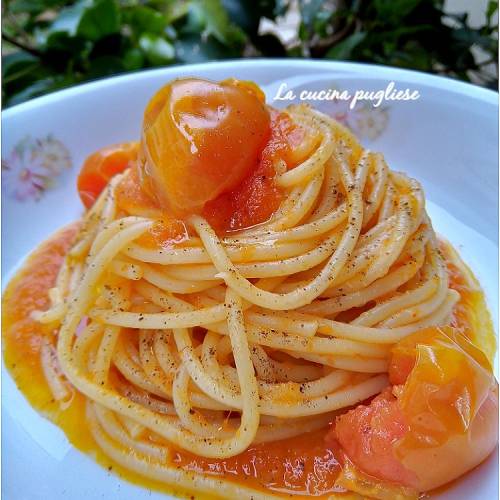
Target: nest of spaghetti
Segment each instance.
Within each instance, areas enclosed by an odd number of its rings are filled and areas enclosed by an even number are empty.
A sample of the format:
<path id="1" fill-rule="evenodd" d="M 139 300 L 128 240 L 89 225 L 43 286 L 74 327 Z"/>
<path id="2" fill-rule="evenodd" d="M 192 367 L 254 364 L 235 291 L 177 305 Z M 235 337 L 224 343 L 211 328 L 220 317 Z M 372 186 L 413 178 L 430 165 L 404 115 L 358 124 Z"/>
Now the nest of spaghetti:
<path id="1" fill-rule="evenodd" d="M 388 373 L 393 345 L 423 329 L 448 325 L 460 293 L 450 288 L 447 269 L 426 210 L 422 187 L 407 175 L 390 170 L 381 154 L 364 149 L 344 126 L 303 104 L 286 109 L 293 121 L 320 139 L 312 152 L 295 168 L 284 171 L 277 166 L 275 181 L 284 194 L 282 203 L 265 224 L 221 235 L 201 214 L 182 219 L 182 237 L 154 246 L 151 235 L 180 221 L 163 220 L 124 210 L 117 202 L 116 192 L 132 174 L 130 169 L 114 177 L 82 221 L 75 244 L 67 256 L 51 294 L 52 308 L 37 315 L 40 322 L 57 324 L 55 341 L 44 346 L 45 371 L 55 396 L 64 404 L 75 388 L 87 397 L 87 418 L 95 440 L 112 457 L 131 468 L 171 481 L 179 474 L 169 461 L 174 448 L 203 457 L 222 459 L 240 454 L 252 445 L 289 438 L 325 427 L 348 409 L 382 392 L 389 384 Z"/>

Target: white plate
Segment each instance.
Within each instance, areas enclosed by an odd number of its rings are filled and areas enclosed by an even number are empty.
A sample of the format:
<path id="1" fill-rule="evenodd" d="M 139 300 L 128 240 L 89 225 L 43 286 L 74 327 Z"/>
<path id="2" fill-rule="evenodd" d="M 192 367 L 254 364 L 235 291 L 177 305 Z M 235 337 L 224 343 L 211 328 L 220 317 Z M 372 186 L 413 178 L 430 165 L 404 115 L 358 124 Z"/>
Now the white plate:
<path id="1" fill-rule="evenodd" d="M 153 93 L 170 79 L 183 76 L 198 76 L 218 80 L 230 77 L 253 80 L 262 85 L 271 103 L 281 82 L 295 89 L 317 89 L 334 87 L 351 91 L 384 89 L 391 80 L 397 87 L 418 90 L 421 96 L 418 101 L 390 101 L 375 109 L 369 105 L 349 110 L 346 103 L 316 102 L 317 107 L 342 119 L 356 131 L 365 145 L 384 153 L 391 168 L 407 172 L 422 182 L 429 201 L 428 207 L 436 229 L 456 245 L 483 285 L 496 326 L 498 295 L 497 271 L 498 129 L 498 94 L 481 88 L 450 80 L 414 72 L 361 64 L 286 60 L 255 60 L 172 67 L 108 79 L 76 87 L 22 104 L 3 113 L 2 161 L 9 170 L 4 171 L 2 190 L 2 277 L 4 282 L 27 253 L 60 226 L 78 217 L 83 212 L 74 185 L 81 162 L 87 154 L 105 145 L 138 138 L 143 109 Z M 2 490 L 5 500 L 63 499 L 166 499 L 165 495 L 149 491 L 120 480 L 71 447 L 61 431 L 36 413 L 24 399 L 3 367 L 2 388 L 3 441 Z M 471 498 L 498 499 L 498 456 L 496 452 L 487 462 L 440 495 L 440 499 L 466 500 Z M 29 172 L 34 173 L 38 189 L 27 181 Z"/>

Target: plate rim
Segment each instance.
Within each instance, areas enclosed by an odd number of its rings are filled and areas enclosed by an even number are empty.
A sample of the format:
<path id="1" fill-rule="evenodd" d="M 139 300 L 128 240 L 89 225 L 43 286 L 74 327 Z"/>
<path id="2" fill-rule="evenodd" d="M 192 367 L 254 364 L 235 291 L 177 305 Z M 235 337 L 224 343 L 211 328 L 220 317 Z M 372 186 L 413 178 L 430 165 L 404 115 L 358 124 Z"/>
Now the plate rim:
<path id="1" fill-rule="evenodd" d="M 376 72 L 377 77 L 384 76 L 410 80 L 418 84 L 425 84 L 441 90 L 455 92 L 481 101 L 499 107 L 499 93 L 481 86 L 444 76 L 433 74 L 411 69 L 406 69 L 368 63 L 345 61 L 318 60 L 294 58 L 253 58 L 251 59 L 229 59 L 222 61 L 213 61 L 191 64 L 177 64 L 165 67 L 148 69 L 117 75 L 75 85 L 49 94 L 31 99 L 23 103 L 2 110 L 2 119 L 7 119 L 19 113 L 35 110 L 60 100 L 70 98 L 80 94 L 88 94 L 115 85 L 119 85 L 128 80 L 132 82 L 146 78 L 154 78 L 163 73 L 176 73 L 180 68 L 186 72 L 202 70 L 209 67 L 224 69 L 235 68 L 235 64 L 241 67 L 268 67 L 274 69 L 296 67 L 308 67 L 334 71 L 338 70 L 346 73 L 350 71 L 356 74 L 365 75 Z"/>

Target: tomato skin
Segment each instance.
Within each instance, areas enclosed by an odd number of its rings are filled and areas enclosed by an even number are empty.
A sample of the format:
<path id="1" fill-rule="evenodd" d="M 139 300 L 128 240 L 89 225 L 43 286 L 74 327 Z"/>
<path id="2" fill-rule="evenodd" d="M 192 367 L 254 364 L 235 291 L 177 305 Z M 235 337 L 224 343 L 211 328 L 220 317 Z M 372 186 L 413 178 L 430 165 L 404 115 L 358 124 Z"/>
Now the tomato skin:
<path id="1" fill-rule="evenodd" d="M 136 142 L 128 142 L 108 146 L 97 151 L 88 156 L 83 165 L 77 180 L 77 186 L 80 198 L 85 207 L 89 209 L 93 204 L 113 176 L 124 171 L 127 168 L 137 159 L 139 144 Z"/>
<path id="2" fill-rule="evenodd" d="M 408 377 L 413 369 L 415 365 L 415 353 L 409 352 L 406 350 L 400 349 L 397 356 L 392 355 L 388 371 L 391 384 L 396 385 L 400 385 L 405 383 Z"/>
<path id="3" fill-rule="evenodd" d="M 118 184 L 115 191 L 115 198 L 117 206 L 129 215 L 148 217 L 154 219 L 161 218 L 163 215 L 161 208 L 155 200 L 145 193 L 141 186 L 140 175 L 138 171 L 137 164 L 131 167 L 129 171 Z"/>
<path id="4" fill-rule="evenodd" d="M 326 439 L 338 441 L 350 460 L 362 471 L 374 477 L 413 488 L 417 491 L 427 491 L 453 480 L 476 466 L 490 454 L 498 440 L 498 386 L 486 356 L 465 337 L 450 327 L 423 329 L 404 339 L 393 347 L 389 371 L 390 381 L 399 384 L 387 389 L 367 406 L 361 405 L 337 418 L 335 425 Z"/>
<path id="5" fill-rule="evenodd" d="M 260 155 L 270 135 L 270 117 L 262 96 L 254 85 L 232 80 L 219 83 L 193 78 L 174 81 L 164 87 L 152 98 L 145 111 L 141 149 L 141 159 L 140 163 L 143 187 L 150 196 L 155 197 L 165 209 L 178 216 L 194 213 L 200 213 L 205 203 L 237 187 L 256 166 Z"/>

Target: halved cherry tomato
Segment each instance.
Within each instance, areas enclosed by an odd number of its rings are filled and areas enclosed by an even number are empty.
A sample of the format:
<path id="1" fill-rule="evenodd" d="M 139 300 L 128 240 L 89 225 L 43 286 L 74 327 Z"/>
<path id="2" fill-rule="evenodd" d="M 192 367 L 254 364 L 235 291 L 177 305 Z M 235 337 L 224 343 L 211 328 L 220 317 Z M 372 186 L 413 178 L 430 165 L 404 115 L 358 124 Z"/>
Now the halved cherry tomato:
<path id="1" fill-rule="evenodd" d="M 256 166 L 270 134 L 270 119 L 263 95 L 254 84 L 232 80 L 219 83 L 193 78 L 174 81 L 162 88 L 150 101 L 145 111 L 143 133 L 141 144 L 144 160 L 141 164 L 143 187 L 149 195 L 156 197 L 162 205 L 176 215 L 200 212 L 206 202 L 237 187 Z"/>
<path id="2" fill-rule="evenodd" d="M 394 454 L 394 444 L 409 432 L 409 427 L 389 387 L 367 405 L 360 405 L 338 418 L 335 427 L 335 434 L 330 437 L 336 437 L 353 463 L 363 471 L 379 479 L 392 481 L 407 485 L 413 485 L 416 481 L 415 474 L 405 468 Z"/>
<path id="3" fill-rule="evenodd" d="M 251 227 L 268 220 L 281 204 L 283 194 L 275 182 L 276 171 L 275 163 L 281 160 L 285 162 L 284 168 L 288 169 L 300 162 L 305 150 L 297 147 L 307 144 L 310 152 L 319 137 L 311 134 L 306 141 L 304 129 L 293 122 L 288 114 L 271 109 L 271 135 L 261 154 L 259 163 L 240 184 L 234 189 L 221 195 L 205 204 L 203 215 L 209 222 L 214 227 L 220 232 Z"/>
<path id="4" fill-rule="evenodd" d="M 411 487 L 420 492 L 438 487 L 460 476 L 480 463 L 492 452 L 498 440 L 498 386 L 486 356 L 463 335 L 450 327 L 422 329 L 399 343 L 393 348 L 389 371 L 390 381 L 397 384 L 383 392 L 368 405 L 361 405 L 337 418 L 333 432 L 326 438 L 338 441 L 349 459 L 363 472 L 376 478 Z"/>
<path id="5" fill-rule="evenodd" d="M 86 159 L 78 176 L 77 185 L 80 197 L 86 208 L 90 208 L 113 176 L 124 171 L 129 166 L 137 159 L 139 143 L 135 142 L 127 142 L 106 147 L 95 152 Z"/>

